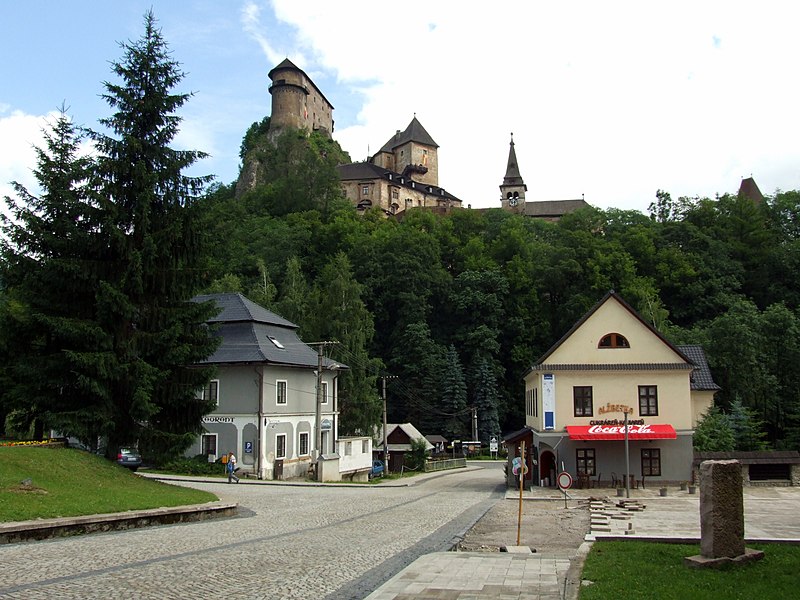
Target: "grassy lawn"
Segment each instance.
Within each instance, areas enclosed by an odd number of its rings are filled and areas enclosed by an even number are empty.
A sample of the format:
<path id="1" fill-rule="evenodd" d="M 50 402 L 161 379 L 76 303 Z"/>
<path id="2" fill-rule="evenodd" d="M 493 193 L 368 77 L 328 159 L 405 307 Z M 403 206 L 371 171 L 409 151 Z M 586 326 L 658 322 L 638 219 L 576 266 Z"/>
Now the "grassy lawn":
<path id="1" fill-rule="evenodd" d="M 595 542 L 585 562 L 582 578 L 595 583 L 580 589 L 580 600 L 608 599 L 669 600 L 774 599 L 798 597 L 798 570 L 800 566 L 800 547 L 780 544 L 748 544 L 748 547 L 765 551 L 765 557 L 760 561 L 743 566 L 721 570 L 689 568 L 683 565 L 683 557 L 701 554 L 699 545 L 664 544 L 632 541 L 620 542 Z"/>
<path id="2" fill-rule="evenodd" d="M 166 484 L 140 477 L 108 460 L 76 449 L 29 447 L 0 447 L 0 522 L 106 513 L 140 509 L 177 506 L 215 501 L 217 497 L 210 493 Z M 21 483 L 29 479 L 30 485 Z"/>

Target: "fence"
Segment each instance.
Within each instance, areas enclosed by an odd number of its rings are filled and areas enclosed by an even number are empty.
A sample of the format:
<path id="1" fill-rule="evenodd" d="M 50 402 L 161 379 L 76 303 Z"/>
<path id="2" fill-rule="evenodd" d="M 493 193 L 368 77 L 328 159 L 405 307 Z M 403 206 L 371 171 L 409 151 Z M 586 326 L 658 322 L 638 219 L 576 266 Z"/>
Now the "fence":
<path id="1" fill-rule="evenodd" d="M 451 459 L 432 461 L 426 461 L 424 468 L 424 472 L 432 472 L 466 467 L 466 458 L 457 458 L 455 459 Z"/>

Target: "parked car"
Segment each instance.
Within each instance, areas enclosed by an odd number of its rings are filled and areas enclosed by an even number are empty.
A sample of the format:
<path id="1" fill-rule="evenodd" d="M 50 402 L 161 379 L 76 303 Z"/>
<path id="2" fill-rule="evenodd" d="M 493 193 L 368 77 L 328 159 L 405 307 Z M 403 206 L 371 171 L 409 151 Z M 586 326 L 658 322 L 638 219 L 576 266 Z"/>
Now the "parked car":
<path id="1" fill-rule="evenodd" d="M 369 478 L 371 479 L 375 477 L 379 477 L 383 476 L 384 472 L 384 463 L 380 460 L 373 460 L 371 472 Z"/>
<path id="2" fill-rule="evenodd" d="M 120 465 L 129 469 L 134 472 L 142 465 L 142 459 L 141 455 L 137 449 L 133 447 L 123 447 L 118 450 L 116 462 Z"/>

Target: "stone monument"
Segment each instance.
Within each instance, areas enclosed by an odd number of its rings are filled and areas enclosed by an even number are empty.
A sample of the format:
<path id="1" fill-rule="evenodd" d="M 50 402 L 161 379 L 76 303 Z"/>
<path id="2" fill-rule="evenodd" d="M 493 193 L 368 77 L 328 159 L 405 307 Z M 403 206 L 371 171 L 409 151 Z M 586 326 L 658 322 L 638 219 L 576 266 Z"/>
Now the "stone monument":
<path id="1" fill-rule="evenodd" d="M 738 564 L 763 559 L 763 552 L 745 548 L 744 538 L 744 509 L 741 464 L 735 460 L 717 460 L 702 462 L 699 469 L 700 480 L 701 555 L 685 558 L 685 564 L 692 567 L 716 567 L 726 564 Z"/>

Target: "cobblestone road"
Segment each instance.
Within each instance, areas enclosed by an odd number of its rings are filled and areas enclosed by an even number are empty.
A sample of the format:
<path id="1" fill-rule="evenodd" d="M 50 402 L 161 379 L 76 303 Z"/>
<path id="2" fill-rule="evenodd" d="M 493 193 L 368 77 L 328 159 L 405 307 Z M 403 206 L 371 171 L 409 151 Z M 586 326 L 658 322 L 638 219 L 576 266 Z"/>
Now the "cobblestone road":
<path id="1" fill-rule="evenodd" d="M 242 515 L 235 518 L 0 546 L 0 598 L 50 599 L 133 598 L 235 598 L 336 599 L 363 598 L 422 554 L 448 549 L 453 539 L 464 532 L 505 493 L 499 464 L 489 464 L 484 468 L 438 475 L 409 487 L 384 488 L 377 486 L 308 487 L 248 484 L 230 485 L 221 483 L 191 484 L 215 492 L 221 499 L 239 501 Z"/>

